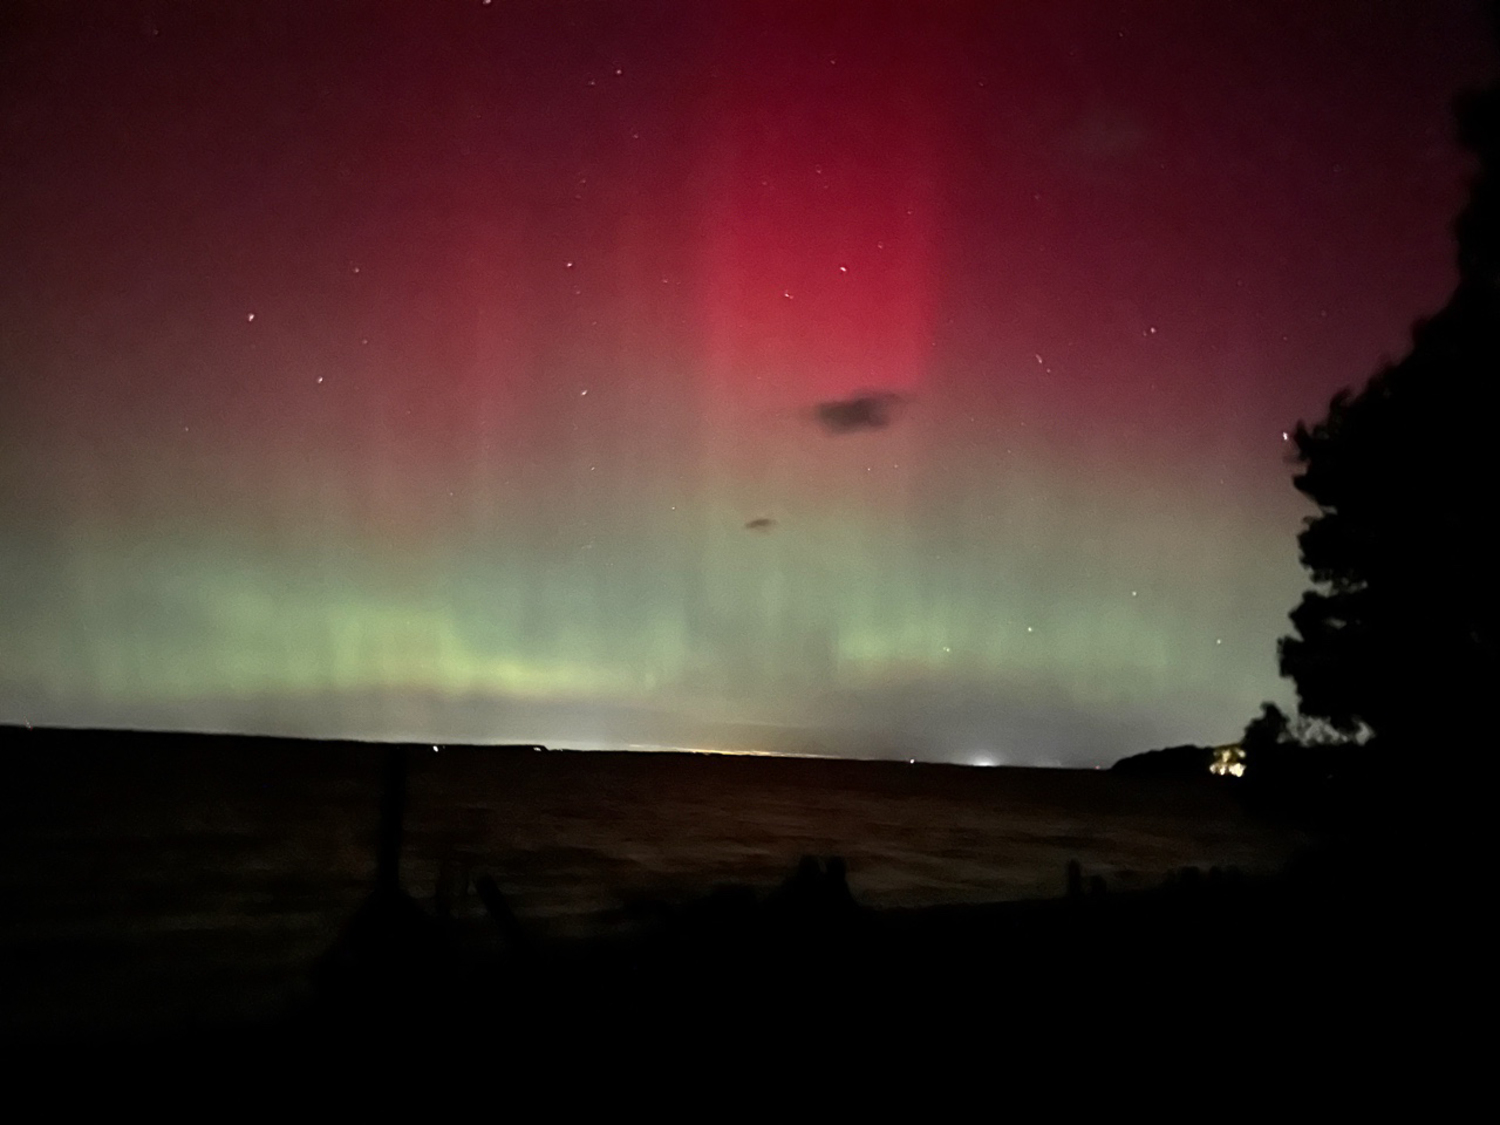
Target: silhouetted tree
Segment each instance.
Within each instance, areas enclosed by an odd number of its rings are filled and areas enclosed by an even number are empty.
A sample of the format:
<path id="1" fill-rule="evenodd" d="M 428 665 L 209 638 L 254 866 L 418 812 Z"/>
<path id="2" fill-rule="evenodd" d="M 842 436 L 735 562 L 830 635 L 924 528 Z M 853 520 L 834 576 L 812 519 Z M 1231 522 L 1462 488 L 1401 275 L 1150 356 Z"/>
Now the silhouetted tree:
<path id="1" fill-rule="evenodd" d="M 1473 737 L 1481 728 L 1487 695 L 1495 685 L 1496 583 L 1492 540 L 1495 504 L 1494 434 L 1497 379 L 1500 369 L 1500 84 L 1464 97 L 1457 104 L 1460 139 L 1479 159 L 1469 202 L 1457 221 L 1459 283 L 1444 309 L 1415 327 L 1410 353 L 1377 373 L 1358 394 L 1342 391 L 1332 399 L 1327 418 L 1310 427 L 1299 423 L 1294 440 L 1302 469 L 1294 484 L 1321 508 L 1299 537 L 1301 556 L 1315 585 L 1290 616 L 1297 632 L 1280 644 L 1281 671 L 1296 684 L 1302 713 L 1351 736 L 1366 728 L 1382 746 L 1400 751 Z"/>
<path id="2" fill-rule="evenodd" d="M 1276 703 L 1264 702 L 1260 714 L 1250 721 L 1242 734 L 1240 745 L 1247 757 L 1253 759 L 1256 752 L 1273 749 L 1291 738 L 1289 719 Z"/>

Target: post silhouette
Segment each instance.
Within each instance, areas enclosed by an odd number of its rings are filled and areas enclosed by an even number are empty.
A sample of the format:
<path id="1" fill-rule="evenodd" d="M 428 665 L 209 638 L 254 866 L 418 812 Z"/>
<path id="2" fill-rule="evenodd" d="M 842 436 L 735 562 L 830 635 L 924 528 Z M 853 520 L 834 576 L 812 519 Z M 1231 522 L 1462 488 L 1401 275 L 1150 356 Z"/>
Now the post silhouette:
<path id="1" fill-rule="evenodd" d="M 400 887 L 400 860 L 407 779 L 407 754 L 404 746 L 392 745 L 387 748 L 383 765 L 382 791 L 377 842 L 377 861 L 376 890 L 380 892 L 398 891 Z"/>

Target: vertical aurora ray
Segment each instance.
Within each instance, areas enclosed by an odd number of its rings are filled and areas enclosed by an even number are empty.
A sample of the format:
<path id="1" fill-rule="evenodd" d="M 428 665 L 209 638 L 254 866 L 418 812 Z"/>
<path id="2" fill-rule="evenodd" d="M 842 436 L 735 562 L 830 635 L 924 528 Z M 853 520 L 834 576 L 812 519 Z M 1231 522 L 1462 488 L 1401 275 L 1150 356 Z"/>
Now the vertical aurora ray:
<path id="1" fill-rule="evenodd" d="M 733 22 L 724 39 L 742 45 L 719 73 L 707 154 L 703 275 L 704 399 L 698 422 L 717 514 L 705 559 L 708 611 L 728 657 L 755 637 L 728 683 L 759 681 L 782 696 L 795 684 L 797 696 L 830 692 L 861 659 L 858 638 L 879 615 L 887 632 L 900 632 L 910 600 L 889 601 L 886 592 L 915 578 L 906 531 L 921 437 L 911 424 L 836 436 L 821 431 L 817 407 L 871 392 L 898 396 L 898 415 L 920 402 L 934 339 L 936 229 L 942 216 L 942 117 L 931 88 L 934 60 L 921 43 L 864 42 L 852 51 L 837 13 L 799 28 L 746 18 Z M 808 85 L 784 84 L 766 59 L 791 60 Z M 767 520 L 764 534 L 744 535 L 747 520 Z"/>

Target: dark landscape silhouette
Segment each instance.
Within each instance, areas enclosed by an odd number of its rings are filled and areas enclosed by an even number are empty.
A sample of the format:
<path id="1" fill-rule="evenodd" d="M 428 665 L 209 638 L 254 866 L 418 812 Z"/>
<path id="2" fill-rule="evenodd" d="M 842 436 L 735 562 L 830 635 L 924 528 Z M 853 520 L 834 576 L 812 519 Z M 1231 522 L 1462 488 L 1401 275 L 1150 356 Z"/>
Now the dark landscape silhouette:
<path id="1" fill-rule="evenodd" d="M 1437 1018 L 1432 986 L 1459 969 L 1438 955 L 1472 901 L 1454 881 L 1428 879 L 1391 902 L 1388 865 L 1412 862 L 1329 823 L 1309 834 L 1280 871 L 1186 865 L 1145 879 L 1075 859 L 1058 863 L 1039 895 L 1008 902 L 871 907 L 850 886 L 862 872 L 837 854 L 786 856 L 778 883 L 685 883 L 666 898 L 624 897 L 607 931 L 573 936 L 543 924 L 504 889 L 519 873 L 485 861 L 416 865 L 406 832 L 415 816 L 426 831 L 458 820 L 454 807 L 421 806 L 442 793 L 423 779 L 434 766 L 462 759 L 507 761 L 512 785 L 574 761 L 578 778 L 625 779 L 629 773 L 597 766 L 647 764 L 664 780 L 690 765 L 732 796 L 751 774 L 771 768 L 802 794 L 820 772 L 854 786 L 893 785 L 925 803 L 976 773 L 1002 786 L 1019 783 L 1022 808 L 1062 800 L 1082 782 L 1105 807 L 1148 799 L 1164 808 L 1213 808 L 1241 782 L 1200 771 L 1188 778 L 1140 781 L 1089 771 L 979 770 L 964 767 L 677 756 L 543 753 L 540 747 L 349 746 L 338 751 L 340 789 L 358 780 L 369 833 L 353 837 L 368 875 L 338 891 L 351 906 L 337 932 L 293 974 L 304 986 L 276 992 L 254 1015 L 202 1009 L 186 1022 L 144 1023 L 110 989 L 27 1010 L 28 1023 L 8 1023 L 5 1038 L 87 1044 L 142 1041 L 181 1051 L 292 1048 L 429 1050 L 486 1046 L 551 1066 L 554 1044 L 583 1025 L 667 1038 L 689 1026 L 712 1038 L 762 1040 L 814 1019 L 832 1054 L 870 1040 L 875 1028 L 920 1025 L 939 1037 L 959 1036 L 974 1011 L 1005 1012 L 992 1041 L 1020 1048 L 1038 1034 L 1126 1011 L 1140 1034 L 1169 1036 L 1231 1004 L 1245 1020 L 1275 1020 L 1288 1009 L 1353 1052 L 1392 1032 L 1394 1020 Z M 56 784 L 55 762 L 90 763 L 95 778 L 150 761 L 185 827 L 221 801 L 266 800 L 260 779 L 315 751 L 278 740 L 12 729 L 5 734 L 14 787 L 4 809 L 13 839 L 34 839 L 25 810 Z M 12 996 L 23 995 L 26 976 L 85 970 L 80 979 L 100 980 L 91 945 L 115 939 L 96 930 L 82 944 L 36 947 L 50 920 L 24 911 L 2 931 Z M 113 897 L 143 877 L 159 885 L 159 875 L 116 863 L 126 886 L 88 881 L 80 889 Z M 222 796 L 194 796 L 203 778 L 236 775 Z M 1392 968 L 1420 962 L 1431 968 L 1418 979 Z M 129 915 L 146 920 L 149 890 Z M 1058 804 L 1062 824 L 1080 813 Z"/>

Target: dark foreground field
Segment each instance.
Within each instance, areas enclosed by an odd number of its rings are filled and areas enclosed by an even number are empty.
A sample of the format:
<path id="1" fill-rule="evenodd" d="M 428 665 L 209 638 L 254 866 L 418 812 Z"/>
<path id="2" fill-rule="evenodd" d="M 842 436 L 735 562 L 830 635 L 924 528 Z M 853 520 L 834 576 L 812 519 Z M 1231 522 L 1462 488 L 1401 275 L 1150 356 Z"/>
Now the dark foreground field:
<path id="1" fill-rule="evenodd" d="M 1357 874 L 1316 864 L 1260 881 L 1190 870 L 1155 891 L 1090 893 L 1049 901 L 872 911 L 853 902 L 829 864 L 810 861 L 768 896 L 729 888 L 652 920 L 635 937 L 549 949 L 529 947 L 496 902 L 494 925 L 476 931 L 444 923 L 403 895 L 373 896 L 317 969 L 314 995 L 278 1029 L 313 1041 L 488 1042 L 513 1053 L 547 1052 L 581 1034 L 631 1042 L 703 1036 L 718 1042 L 781 1042 L 813 1051 L 857 1043 L 874 1050 L 936 1045 L 1017 1051 L 1054 1037 L 1060 1049 L 1148 1054 L 1190 1041 L 1202 1056 L 1188 1065 L 1237 1067 L 1248 1052 L 1308 1049 L 1328 1059 L 1407 1050 L 1409 1059 L 1444 1042 L 1464 1042 L 1476 984 L 1469 971 L 1475 939 L 1453 901 L 1422 894 L 1386 896 Z"/>
<path id="2" fill-rule="evenodd" d="M 1006 835 L 971 839 L 943 862 L 969 870 L 982 850 L 1034 847 L 1040 864 L 1072 847 L 1084 863 L 1056 865 L 1051 895 L 1026 894 L 1023 878 L 1006 901 L 985 902 L 972 886 L 943 905 L 938 878 L 908 854 L 880 880 L 860 882 L 876 851 L 844 864 L 843 841 L 868 841 L 870 817 L 897 833 L 892 807 L 932 816 L 949 779 L 809 763 L 868 791 L 851 804 L 817 804 L 813 832 L 774 801 L 763 810 L 782 841 L 825 846 L 813 857 L 779 859 L 777 880 L 716 878 L 693 893 L 631 896 L 606 913 L 610 926 L 548 925 L 535 888 L 507 878 L 503 865 L 434 872 L 413 857 L 454 854 L 421 839 L 409 797 L 433 794 L 414 773 L 399 822 L 407 834 L 390 852 L 394 803 L 385 810 L 386 867 L 377 872 L 375 831 L 346 839 L 330 827 L 331 805 L 308 823 L 338 841 L 317 845 L 340 874 L 301 883 L 264 875 L 288 822 L 234 851 L 220 837 L 238 807 L 222 798 L 178 797 L 172 833 L 109 876 L 72 875 L 71 896 L 23 873 L 54 862 L 112 810 L 144 801 L 116 792 L 133 759 L 117 758 L 87 802 L 61 801 L 43 815 L 16 793 L 41 775 L 13 757 L 7 821 L 5 951 L 8 1041 L 101 1046 L 143 1042 L 174 1053 L 496 1050 L 516 1064 L 555 1069 L 588 1045 L 618 1051 L 762 1044 L 827 1058 L 849 1050 L 874 1059 L 915 1049 L 1013 1051 L 1054 1044 L 1068 1056 L 1192 1051 L 1171 1065 L 1240 1071 L 1273 1050 L 1331 1059 L 1458 1050 L 1467 1039 L 1484 896 L 1467 860 L 1419 837 L 1440 817 L 1411 817 L 1402 831 L 1368 833 L 1240 826 L 1175 844 L 1193 856 L 1236 855 L 1234 841 L 1301 843 L 1262 869 L 1192 863 L 1129 878 L 1097 860 L 1133 832 L 1135 855 L 1169 859 L 1172 816 L 1209 817 L 1215 804 L 1130 804 L 1100 778 L 1067 783 L 1088 815 L 1062 815 L 1053 779 L 1039 777 L 1021 805 L 1002 819 Z M 594 819 L 628 820 L 617 789 L 638 763 L 540 755 L 537 778 L 586 769 L 613 793 Z M 373 827 L 382 787 L 373 768 L 335 786 Z M 218 876 L 222 867 L 240 870 L 232 895 L 216 882 L 183 897 L 181 871 Z M 745 853 L 752 873 L 765 864 L 743 827 L 711 847 Z M 255 973 L 279 984 L 257 1008 L 239 1002 Z M 157 787 L 204 787 L 206 774 L 157 778 Z M 625 853 L 640 842 L 617 826 L 605 852 Z M 124 821 L 108 826 L 108 852 L 130 845 Z M 752 766 L 764 776 L 807 778 L 793 765 Z M 543 817 L 550 803 L 533 788 L 522 804 Z M 1111 823 L 1108 840 L 1090 840 L 1081 823 Z M 845 837 L 826 824 L 862 809 Z M 566 888 L 584 877 L 553 871 L 544 881 Z M 964 792 L 942 815 L 961 819 L 972 783 Z M 139 971 L 165 951 L 183 963 Z M 719 771 L 712 762 L 649 769 Z M 929 871 L 902 890 L 900 870 Z M 707 815 L 696 805 L 684 805 L 684 824 Z M 512 868 L 533 852 L 505 851 Z M 479 783 L 465 766 L 464 792 Z"/>
<path id="3" fill-rule="evenodd" d="M 537 1036 L 568 1036 L 582 1023 L 617 1036 L 660 1035 L 689 1028 L 719 1036 L 888 1035 L 898 1042 L 913 1033 L 1005 1042 L 1086 1024 L 1090 1035 L 1139 1035 L 1219 1022 L 1227 1008 L 1240 1020 L 1358 1029 L 1421 1005 L 1424 973 L 1401 961 L 1418 953 L 1413 928 L 1383 910 L 1333 894 L 1321 875 L 1249 883 L 1221 873 L 1189 873 L 1158 891 L 1035 902 L 874 911 L 859 906 L 824 869 L 811 862 L 769 896 L 728 888 L 652 921 L 635 937 L 549 948 L 528 947 L 523 936 L 507 930 L 503 905 L 488 933 L 444 923 L 403 895 L 372 896 L 336 947 L 319 963 L 309 1003 L 282 1026 L 309 1035 L 485 1038 L 517 1049 Z"/>

